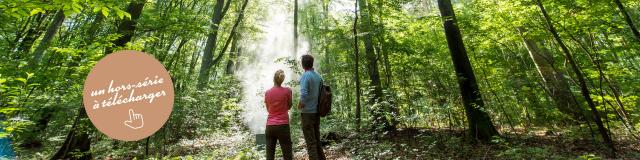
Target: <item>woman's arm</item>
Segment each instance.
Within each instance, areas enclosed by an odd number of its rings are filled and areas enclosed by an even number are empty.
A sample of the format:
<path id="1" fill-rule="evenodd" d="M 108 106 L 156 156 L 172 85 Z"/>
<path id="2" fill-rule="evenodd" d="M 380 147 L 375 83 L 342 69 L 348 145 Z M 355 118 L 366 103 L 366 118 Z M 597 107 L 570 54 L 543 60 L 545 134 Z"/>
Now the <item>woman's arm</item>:
<path id="1" fill-rule="evenodd" d="M 289 93 L 288 100 L 289 98 L 288 103 L 288 109 L 291 109 L 293 104 L 292 103 L 292 92 L 289 88 Z"/>
<path id="2" fill-rule="evenodd" d="M 269 107 L 268 106 L 269 102 L 268 104 L 267 99 L 268 94 L 266 92 L 264 95 L 264 101 L 265 107 L 268 111 Z"/>

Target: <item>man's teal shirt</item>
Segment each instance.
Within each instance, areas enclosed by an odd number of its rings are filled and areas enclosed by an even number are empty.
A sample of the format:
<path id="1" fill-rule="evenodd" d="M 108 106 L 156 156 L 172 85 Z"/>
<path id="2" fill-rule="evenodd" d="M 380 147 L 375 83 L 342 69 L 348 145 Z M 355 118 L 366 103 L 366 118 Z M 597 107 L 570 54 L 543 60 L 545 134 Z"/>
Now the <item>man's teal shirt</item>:
<path id="1" fill-rule="evenodd" d="M 322 79 L 319 74 L 318 74 L 312 69 L 310 69 L 305 71 L 302 75 L 300 79 L 300 102 L 304 103 L 304 107 L 301 111 L 301 113 L 317 113 L 317 107 L 318 103 L 319 93 L 320 86 Z"/>

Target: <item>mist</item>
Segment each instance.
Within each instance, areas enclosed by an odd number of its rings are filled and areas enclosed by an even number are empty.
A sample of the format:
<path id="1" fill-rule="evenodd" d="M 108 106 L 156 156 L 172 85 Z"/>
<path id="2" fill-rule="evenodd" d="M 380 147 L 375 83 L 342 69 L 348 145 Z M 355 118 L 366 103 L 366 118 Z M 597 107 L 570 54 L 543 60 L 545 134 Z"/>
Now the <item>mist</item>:
<path id="1" fill-rule="evenodd" d="M 249 58 L 246 62 L 242 63 L 235 75 L 242 81 L 243 91 L 243 109 L 242 118 L 253 134 L 261 134 L 265 132 L 266 121 L 268 113 L 265 107 L 264 100 L 264 93 L 273 86 L 273 76 L 278 69 L 284 70 L 286 76 L 283 84 L 287 87 L 286 84 L 296 78 L 295 74 L 287 65 L 282 62 L 275 62 L 280 58 L 292 58 L 296 59 L 303 54 L 308 52 L 309 48 L 309 43 L 300 33 L 298 39 L 298 46 L 297 53 L 294 53 L 294 44 L 293 9 L 286 5 L 293 5 L 276 0 L 265 0 L 263 3 L 269 4 L 265 18 L 259 24 L 261 32 L 256 40 L 245 42 L 242 47 Z M 298 3 L 304 4 L 305 0 Z M 294 92 L 298 89 L 292 88 Z"/>

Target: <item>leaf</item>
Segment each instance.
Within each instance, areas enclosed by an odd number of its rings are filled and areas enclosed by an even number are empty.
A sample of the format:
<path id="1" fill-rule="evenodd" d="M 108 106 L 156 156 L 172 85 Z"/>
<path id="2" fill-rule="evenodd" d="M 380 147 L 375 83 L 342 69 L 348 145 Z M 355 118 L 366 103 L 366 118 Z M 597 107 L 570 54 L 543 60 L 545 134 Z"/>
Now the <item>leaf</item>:
<path id="1" fill-rule="evenodd" d="M 37 15 L 35 14 L 41 13 L 45 13 L 45 11 L 41 8 L 36 8 L 30 11 L 30 16 Z"/>
<path id="2" fill-rule="evenodd" d="M 108 17 L 109 13 L 109 9 L 106 7 L 102 7 L 102 11 L 101 9 L 102 14 L 106 17 Z"/>
<path id="3" fill-rule="evenodd" d="M 24 78 L 16 78 L 15 80 L 23 82 L 25 85 L 27 81 L 25 78 Z"/>
<path id="4" fill-rule="evenodd" d="M 27 73 L 27 79 L 29 79 L 34 76 L 34 73 L 28 73 L 27 71 L 26 75 Z"/>
<path id="5" fill-rule="evenodd" d="M 40 86 L 40 84 L 36 83 L 32 83 L 27 86 L 29 87 Z"/>
<path id="6" fill-rule="evenodd" d="M 126 17 L 130 20 L 131 19 L 131 15 L 127 12 L 123 12 L 125 16 Z"/>
<path id="7" fill-rule="evenodd" d="M 116 10 L 116 12 L 117 16 L 121 19 L 125 18 L 124 17 L 123 11 L 119 10 Z"/>
<path id="8" fill-rule="evenodd" d="M 0 113 L 7 114 L 9 114 L 16 111 L 20 110 L 20 109 L 13 107 L 8 107 L 6 108 L 0 109 Z"/>
<path id="9" fill-rule="evenodd" d="M 0 138 L 6 138 L 10 136 L 10 133 L 6 132 L 0 132 Z"/>
<path id="10" fill-rule="evenodd" d="M 125 17 L 129 19 L 131 19 L 131 15 L 127 12 L 116 8 L 113 10 L 115 10 L 117 15 L 120 19 L 124 19 Z"/>
<path id="11" fill-rule="evenodd" d="M 1 84 L 7 81 L 5 80 L 7 79 L 0 79 L 0 84 Z"/>
<path id="12" fill-rule="evenodd" d="M 83 7 L 81 5 L 77 3 L 73 3 L 72 8 L 73 6 L 74 11 L 81 12 L 79 11 L 85 7 Z"/>

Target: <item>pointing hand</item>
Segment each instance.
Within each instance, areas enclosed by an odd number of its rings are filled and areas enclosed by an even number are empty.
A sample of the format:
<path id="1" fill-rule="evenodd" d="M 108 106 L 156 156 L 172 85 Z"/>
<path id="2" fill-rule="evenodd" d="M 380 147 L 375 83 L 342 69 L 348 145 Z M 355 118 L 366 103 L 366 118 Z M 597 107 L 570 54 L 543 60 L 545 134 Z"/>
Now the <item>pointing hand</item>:
<path id="1" fill-rule="evenodd" d="M 134 109 L 129 109 L 129 120 L 124 121 L 124 124 L 129 127 L 133 129 L 138 129 L 143 127 L 144 123 L 143 119 L 143 115 L 141 114 L 135 114 L 133 110 Z"/>

